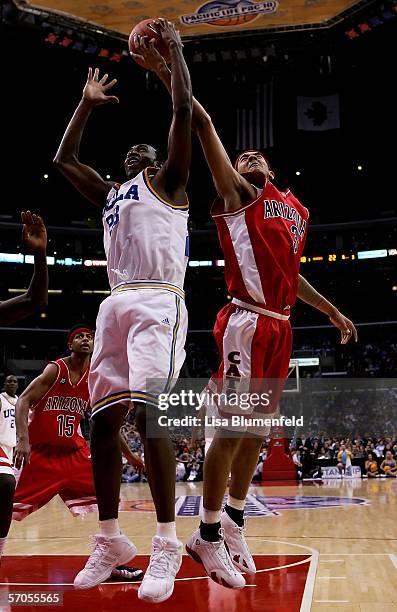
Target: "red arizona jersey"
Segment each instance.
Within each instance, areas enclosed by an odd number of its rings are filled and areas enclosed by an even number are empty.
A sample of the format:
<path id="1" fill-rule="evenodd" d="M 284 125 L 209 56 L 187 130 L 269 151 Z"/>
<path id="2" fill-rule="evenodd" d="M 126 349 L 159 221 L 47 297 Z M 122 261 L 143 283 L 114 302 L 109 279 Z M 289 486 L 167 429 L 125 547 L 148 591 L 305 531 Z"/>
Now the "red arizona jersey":
<path id="1" fill-rule="evenodd" d="M 40 445 L 53 446 L 59 449 L 76 449 L 84 447 L 86 443 L 80 432 L 80 421 L 89 407 L 88 375 L 89 367 L 77 384 L 73 385 L 70 379 L 69 369 L 63 358 L 54 362 L 58 368 L 58 374 L 52 386 L 39 402 L 32 407 L 32 419 L 29 425 L 29 439 L 32 446 Z"/>
<path id="2" fill-rule="evenodd" d="M 266 185 L 256 200 L 240 209 L 230 213 L 217 212 L 218 202 L 213 206 L 212 215 L 218 228 L 218 233 L 225 260 L 225 277 L 229 294 L 233 297 L 253 305 L 261 306 L 287 316 L 296 299 L 298 287 L 300 261 L 307 234 L 308 211 L 294 196 L 288 189 L 285 193 L 280 192 L 271 182 L 267 181 Z"/>

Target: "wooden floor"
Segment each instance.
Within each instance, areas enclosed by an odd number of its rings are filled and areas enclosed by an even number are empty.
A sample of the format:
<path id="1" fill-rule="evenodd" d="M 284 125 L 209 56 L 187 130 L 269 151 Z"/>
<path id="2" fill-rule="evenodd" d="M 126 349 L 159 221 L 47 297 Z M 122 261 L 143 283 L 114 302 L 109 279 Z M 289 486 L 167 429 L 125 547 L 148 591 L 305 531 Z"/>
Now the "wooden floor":
<path id="1" fill-rule="evenodd" d="M 267 516 L 252 517 L 247 520 L 247 534 L 250 547 L 263 571 L 268 573 L 266 559 L 271 559 L 272 572 L 291 565 L 291 558 L 296 557 L 305 567 L 305 588 L 298 605 L 271 603 L 265 608 L 274 612 L 294 610 L 370 612 L 385 612 L 397 610 L 397 480 L 338 480 L 317 484 L 278 485 L 251 488 L 250 493 L 263 501 L 263 495 L 269 499 Z M 96 513 L 75 518 L 57 497 L 49 505 L 20 522 L 13 523 L 0 572 L 0 586 L 12 580 L 3 578 L 7 565 L 14 555 L 87 555 L 90 549 L 89 536 L 97 531 Z M 120 519 L 122 529 L 137 545 L 141 556 L 150 553 L 151 537 L 155 529 L 155 516 L 149 503 L 137 503 L 151 498 L 147 485 L 134 484 L 121 487 L 125 507 L 132 507 L 133 511 L 121 512 Z M 244 591 L 249 592 L 250 600 L 254 601 L 260 581 L 255 579 L 256 588 L 231 593 L 236 603 L 230 608 L 230 592 L 215 585 L 229 610 L 255 609 L 251 606 L 239 605 Z M 201 484 L 185 483 L 177 485 L 177 494 L 180 500 L 188 495 L 193 508 L 196 497 L 201 495 Z M 185 541 L 198 523 L 198 517 L 177 517 L 178 536 Z M 287 575 L 273 589 L 271 596 L 281 602 L 288 589 L 289 580 Z M 209 598 L 202 602 L 201 610 L 219 611 L 219 600 L 215 606 Z M 161 606 L 164 611 L 176 609 L 171 600 Z M 134 600 L 133 610 L 143 610 L 139 601 Z M 178 594 L 178 583 L 173 598 Z"/>

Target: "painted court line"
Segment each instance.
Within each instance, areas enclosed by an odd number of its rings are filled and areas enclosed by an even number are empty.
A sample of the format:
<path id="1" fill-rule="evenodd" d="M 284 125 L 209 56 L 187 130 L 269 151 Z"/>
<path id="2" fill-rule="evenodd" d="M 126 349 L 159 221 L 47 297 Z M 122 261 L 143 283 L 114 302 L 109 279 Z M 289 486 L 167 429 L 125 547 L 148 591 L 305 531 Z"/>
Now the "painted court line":
<path id="1" fill-rule="evenodd" d="M 350 603 L 349 600 L 314 600 L 314 603 Z"/>
<path id="2" fill-rule="evenodd" d="M 356 552 L 358 553 L 320 553 L 321 556 L 390 556 L 390 554 L 388 553 L 362 553 Z"/>
<path id="3" fill-rule="evenodd" d="M 396 570 L 397 570 L 397 555 L 393 554 L 389 554 L 389 557 Z"/>
<path id="4" fill-rule="evenodd" d="M 10 583 L 12 582 L 2 583 L 0 581 L 0 586 L 70 586 L 74 583 L 28 583 L 22 582 Z M 256 574 L 262 573 L 294 567 L 307 563 L 312 560 L 309 556 L 308 558 L 294 563 L 268 568 L 257 570 Z M 209 577 L 205 575 L 206 576 L 198 576 L 182 578 L 176 578 L 175 581 L 177 582 L 197 580 L 202 580 L 209 579 Z M 123 584 L 139 584 L 140 580 L 133 583 L 129 581 L 125 582 L 118 581 L 116 582 L 105 582 L 100 586 L 113 586 Z M 245 585 L 248 586 L 257 586 L 255 585 Z"/>

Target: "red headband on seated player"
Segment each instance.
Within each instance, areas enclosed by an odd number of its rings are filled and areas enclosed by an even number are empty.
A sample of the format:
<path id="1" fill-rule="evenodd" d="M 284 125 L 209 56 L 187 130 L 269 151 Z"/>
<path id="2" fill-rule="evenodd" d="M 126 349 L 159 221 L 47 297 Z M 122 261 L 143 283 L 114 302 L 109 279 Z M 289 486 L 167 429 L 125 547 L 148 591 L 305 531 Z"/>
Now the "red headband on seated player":
<path id="1" fill-rule="evenodd" d="M 68 336 L 68 344 L 72 343 L 76 335 L 80 333 L 88 333 L 94 335 L 94 333 L 92 329 L 91 328 L 82 326 L 71 331 Z"/>

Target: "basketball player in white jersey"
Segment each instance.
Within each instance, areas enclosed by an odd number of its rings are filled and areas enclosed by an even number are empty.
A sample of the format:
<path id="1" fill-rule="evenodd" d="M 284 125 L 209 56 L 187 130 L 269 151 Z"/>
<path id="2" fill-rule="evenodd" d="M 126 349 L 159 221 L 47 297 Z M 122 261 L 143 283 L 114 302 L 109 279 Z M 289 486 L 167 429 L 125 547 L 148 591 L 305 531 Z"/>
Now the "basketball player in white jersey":
<path id="1" fill-rule="evenodd" d="M 1 562 L 1 553 L 5 543 L 12 517 L 13 498 L 15 489 L 15 480 L 13 468 L 13 451 L 16 444 L 15 413 L 15 406 L 18 398 L 16 394 L 18 387 L 18 381 L 15 376 L 9 375 L 5 379 L 2 391 L 0 394 L 0 564 Z"/>
<path id="2" fill-rule="evenodd" d="M 263 154 L 257 151 L 247 151 L 240 155 L 234 168 L 227 154 L 209 116 L 201 105 L 193 98 L 193 124 L 198 135 L 218 193 L 218 209 L 213 210 L 214 219 L 228 217 L 224 224 L 233 228 L 243 218 L 254 238 L 246 240 L 242 223 L 229 243 L 231 230 L 223 228 L 219 222 L 218 231 L 225 257 L 225 276 L 233 301 L 219 313 L 215 329 L 222 358 L 220 369 L 220 381 L 225 376 L 226 368 L 239 366 L 245 377 L 285 379 L 291 352 L 290 340 L 283 342 L 290 332 L 288 317 L 290 306 L 298 297 L 327 315 L 332 323 L 340 330 L 342 345 L 354 337 L 357 341 L 357 332 L 352 322 L 344 316 L 299 274 L 299 263 L 307 227 L 307 211 L 289 191 L 281 194 L 272 183 L 274 176 Z M 204 480 L 203 519 L 199 529 L 193 533 L 186 547 L 189 554 L 203 565 L 210 577 L 217 583 L 230 588 L 242 588 L 245 584 L 244 578 L 237 570 L 253 575 L 257 569 L 244 537 L 244 514 L 245 499 L 258 459 L 263 437 L 258 431 L 247 431 L 233 437 L 220 427 L 216 432 L 204 463 Z M 274 221 L 264 213 L 260 196 L 265 190 L 277 197 L 276 206 L 280 200 L 288 201 L 283 210 L 294 211 L 300 225 L 300 238 L 292 241 L 293 229 L 298 233 L 297 227 L 291 225 L 292 217 L 286 224 L 278 222 L 282 215 L 274 213 Z M 141 42 L 137 53 L 170 90 L 170 71 L 152 43 Z M 228 500 L 223 514 L 221 509 L 230 471 L 231 477 Z M 262 284 L 262 277 L 267 279 L 265 290 Z M 272 374 L 251 374 L 266 371 Z M 257 266 L 263 274 L 255 273 Z M 292 300 L 283 303 L 286 296 Z"/>
<path id="3" fill-rule="evenodd" d="M 173 25 L 161 20 L 162 40 L 168 45 L 173 69 L 172 84 L 173 116 L 168 145 L 168 156 L 164 164 L 155 148 L 146 144 L 135 145 L 128 152 L 125 162 L 127 181 L 122 185 L 105 182 L 95 171 L 78 161 L 79 147 L 84 128 L 93 107 L 118 101 L 116 97 L 107 94 L 116 81 L 107 82 L 107 74 L 100 80 L 98 70 L 90 70 L 81 101 L 67 129 L 54 161 L 61 171 L 80 192 L 103 210 L 104 243 L 108 264 L 108 273 L 112 294 L 101 305 L 97 321 L 95 343 L 89 380 L 93 422 L 91 450 L 101 532 L 95 536 L 95 547 L 85 567 L 74 580 L 76 588 L 90 588 L 107 579 L 115 566 L 124 564 L 135 556 L 136 548 L 120 531 L 118 523 L 118 507 L 121 476 L 120 427 L 128 410 L 134 405 L 136 424 L 144 444 L 146 469 L 158 520 L 150 563 L 138 593 L 139 598 L 153 602 L 165 601 L 173 592 L 175 576 L 181 565 L 182 547 L 175 530 L 175 455 L 170 439 L 158 430 L 156 394 L 172 387 L 185 358 L 184 348 L 187 322 L 183 288 L 187 257 L 187 235 L 188 203 L 186 191 L 191 155 L 191 126 L 192 98 L 190 76 L 183 56 L 180 36 Z M 159 386 L 147 384 L 147 379 L 160 379 Z"/>
<path id="4" fill-rule="evenodd" d="M 27 211 L 21 214 L 23 226 L 22 240 L 25 247 L 34 254 L 34 272 L 28 290 L 21 295 L 0 303 L 0 325 L 10 325 L 33 314 L 47 305 L 48 291 L 48 272 L 46 258 L 47 235 L 45 226 L 40 216 Z M 3 394 L 0 399 L 0 562 L 11 520 L 15 485 L 15 480 L 13 468 L 13 451 L 16 444 L 15 413 L 14 406 L 16 402 L 17 378 L 10 376 L 6 380 Z"/>

